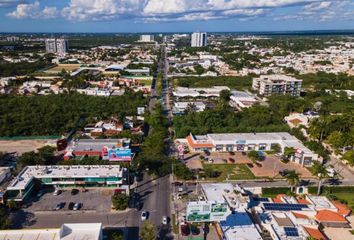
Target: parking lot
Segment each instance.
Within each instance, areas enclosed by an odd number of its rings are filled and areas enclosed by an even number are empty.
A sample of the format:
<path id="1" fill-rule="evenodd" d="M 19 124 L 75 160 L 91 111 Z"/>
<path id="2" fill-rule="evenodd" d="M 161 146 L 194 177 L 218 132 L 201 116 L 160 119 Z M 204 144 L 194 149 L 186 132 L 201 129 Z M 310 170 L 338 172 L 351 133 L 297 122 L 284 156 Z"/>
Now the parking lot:
<path id="1" fill-rule="evenodd" d="M 53 195 L 53 190 L 48 190 L 39 198 L 36 196 L 29 200 L 31 205 L 26 210 L 33 212 L 42 212 L 51 211 L 55 208 L 58 203 L 65 203 L 64 207 L 57 212 L 74 211 L 69 209 L 70 202 L 83 204 L 78 212 L 87 211 L 94 211 L 100 213 L 109 212 L 111 209 L 111 202 L 112 190 L 106 189 L 99 190 L 95 189 L 90 189 L 85 192 L 78 191 L 74 196 L 69 189 L 61 191 L 63 192 L 57 196 Z"/>

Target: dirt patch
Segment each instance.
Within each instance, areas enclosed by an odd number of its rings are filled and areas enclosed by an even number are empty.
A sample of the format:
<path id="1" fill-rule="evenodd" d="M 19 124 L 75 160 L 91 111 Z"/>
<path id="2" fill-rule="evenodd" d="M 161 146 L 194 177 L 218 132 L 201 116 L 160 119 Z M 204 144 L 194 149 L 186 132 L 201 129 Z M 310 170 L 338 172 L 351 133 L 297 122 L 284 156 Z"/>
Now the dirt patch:
<path id="1" fill-rule="evenodd" d="M 281 162 L 279 158 L 275 156 L 266 156 L 265 160 L 264 160 L 259 163 L 263 166 L 257 166 L 253 163 L 254 167 L 250 169 L 256 177 L 280 177 L 278 172 L 286 169 L 291 170 L 295 170 L 296 172 L 301 174 L 301 178 L 310 178 L 313 176 L 312 175 L 307 169 L 296 163 L 290 162 L 286 164 Z"/>
<path id="2" fill-rule="evenodd" d="M 55 146 L 56 142 L 56 140 L 0 140 L 0 152 L 7 152 L 9 153 L 16 152 L 19 154 L 26 152 L 34 151 L 46 145 L 50 145 Z"/>

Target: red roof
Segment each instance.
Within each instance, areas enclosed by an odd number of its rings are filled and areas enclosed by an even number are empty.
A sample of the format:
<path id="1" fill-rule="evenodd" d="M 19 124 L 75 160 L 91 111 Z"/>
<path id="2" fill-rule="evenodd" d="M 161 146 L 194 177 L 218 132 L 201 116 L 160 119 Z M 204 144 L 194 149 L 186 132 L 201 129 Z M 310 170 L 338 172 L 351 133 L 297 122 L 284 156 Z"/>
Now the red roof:
<path id="1" fill-rule="evenodd" d="M 342 202 L 336 201 L 331 201 L 336 208 L 338 209 L 338 213 L 344 216 L 346 216 L 350 215 L 351 211 L 346 205 L 341 203 Z"/>
<path id="2" fill-rule="evenodd" d="M 297 199 L 297 202 L 300 204 L 310 204 L 310 202 L 309 202 L 305 199 Z"/>
<path id="3" fill-rule="evenodd" d="M 278 194 L 274 199 L 273 197 L 273 202 L 276 203 L 284 203 L 284 202 L 281 198 L 284 196 L 286 196 L 286 194 Z"/>
<path id="4" fill-rule="evenodd" d="M 304 214 L 293 212 L 292 212 L 295 217 L 297 218 L 308 219 L 308 216 Z"/>
<path id="5" fill-rule="evenodd" d="M 317 240 L 325 240 L 327 239 L 321 231 L 317 229 L 313 228 L 304 227 L 304 228 L 309 235 Z"/>
<path id="6" fill-rule="evenodd" d="M 187 138 L 188 143 L 190 147 L 195 148 L 212 148 L 213 146 L 213 144 L 211 143 L 195 143 L 193 140 L 193 138 L 190 134 Z"/>
<path id="7" fill-rule="evenodd" d="M 341 214 L 328 210 L 319 210 L 315 216 L 315 218 L 320 222 L 343 222 L 347 223 L 347 221 Z"/>

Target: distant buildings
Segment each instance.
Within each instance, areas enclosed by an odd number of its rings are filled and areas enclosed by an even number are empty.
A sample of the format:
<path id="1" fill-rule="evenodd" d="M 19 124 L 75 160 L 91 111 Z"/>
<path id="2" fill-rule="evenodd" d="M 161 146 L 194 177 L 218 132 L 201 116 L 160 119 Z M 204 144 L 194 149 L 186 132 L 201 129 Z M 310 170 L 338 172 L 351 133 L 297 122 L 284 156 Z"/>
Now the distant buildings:
<path id="1" fill-rule="evenodd" d="M 253 78 L 252 87 L 255 91 L 256 89 L 260 95 L 269 96 L 276 94 L 288 94 L 292 96 L 299 96 L 301 91 L 302 81 L 293 77 L 288 76 L 284 75 L 262 75 L 258 78 Z"/>
<path id="2" fill-rule="evenodd" d="M 191 47 L 202 47 L 207 46 L 207 33 L 205 32 L 194 32 L 193 34 L 192 32 L 191 39 Z"/>
<path id="3" fill-rule="evenodd" d="M 173 90 L 173 95 L 174 97 L 183 98 L 204 98 L 215 97 L 219 97 L 221 91 L 224 90 L 229 90 L 231 89 L 225 86 L 213 86 L 215 87 L 207 88 L 193 88 L 177 87 L 174 92 Z"/>
<path id="4" fill-rule="evenodd" d="M 143 42 L 153 42 L 154 40 L 154 35 L 140 35 L 140 40 L 138 41 Z"/>
<path id="5" fill-rule="evenodd" d="M 50 39 L 46 39 L 45 42 L 46 52 L 49 53 L 56 53 L 62 55 L 64 55 L 68 50 L 68 43 L 66 39 L 61 39 L 63 38 L 58 39 L 56 38 L 52 38 Z"/>
<path id="6" fill-rule="evenodd" d="M 254 97 L 246 92 L 240 91 L 231 91 L 230 101 L 230 105 L 239 109 L 248 108 L 258 102 Z"/>
<path id="7" fill-rule="evenodd" d="M 175 102 L 174 105 L 173 109 L 173 113 L 177 115 L 184 114 L 186 110 L 190 109 L 191 111 L 196 112 L 201 112 L 205 110 L 206 109 L 206 105 L 202 102 Z"/>

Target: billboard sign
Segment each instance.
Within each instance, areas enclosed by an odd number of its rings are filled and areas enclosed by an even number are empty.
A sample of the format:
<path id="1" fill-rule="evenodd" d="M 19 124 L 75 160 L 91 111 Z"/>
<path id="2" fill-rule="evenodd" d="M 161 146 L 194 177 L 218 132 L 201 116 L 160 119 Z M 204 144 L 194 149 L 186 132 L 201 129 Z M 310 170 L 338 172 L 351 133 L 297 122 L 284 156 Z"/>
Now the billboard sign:
<path id="1" fill-rule="evenodd" d="M 190 222 L 211 222 L 215 221 L 218 222 L 226 220 L 226 218 L 230 213 L 230 211 L 227 203 L 201 202 L 189 202 L 187 206 L 187 221 Z"/>
<path id="2" fill-rule="evenodd" d="M 106 153 L 108 156 L 108 160 L 111 161 L 131 161 L 131 157 L 132 153 L 131 154 L 131 149 L 113 148 L 105 150 L 107 151 Z M 105 155 L 104 153 L 103 155 Z"/>

